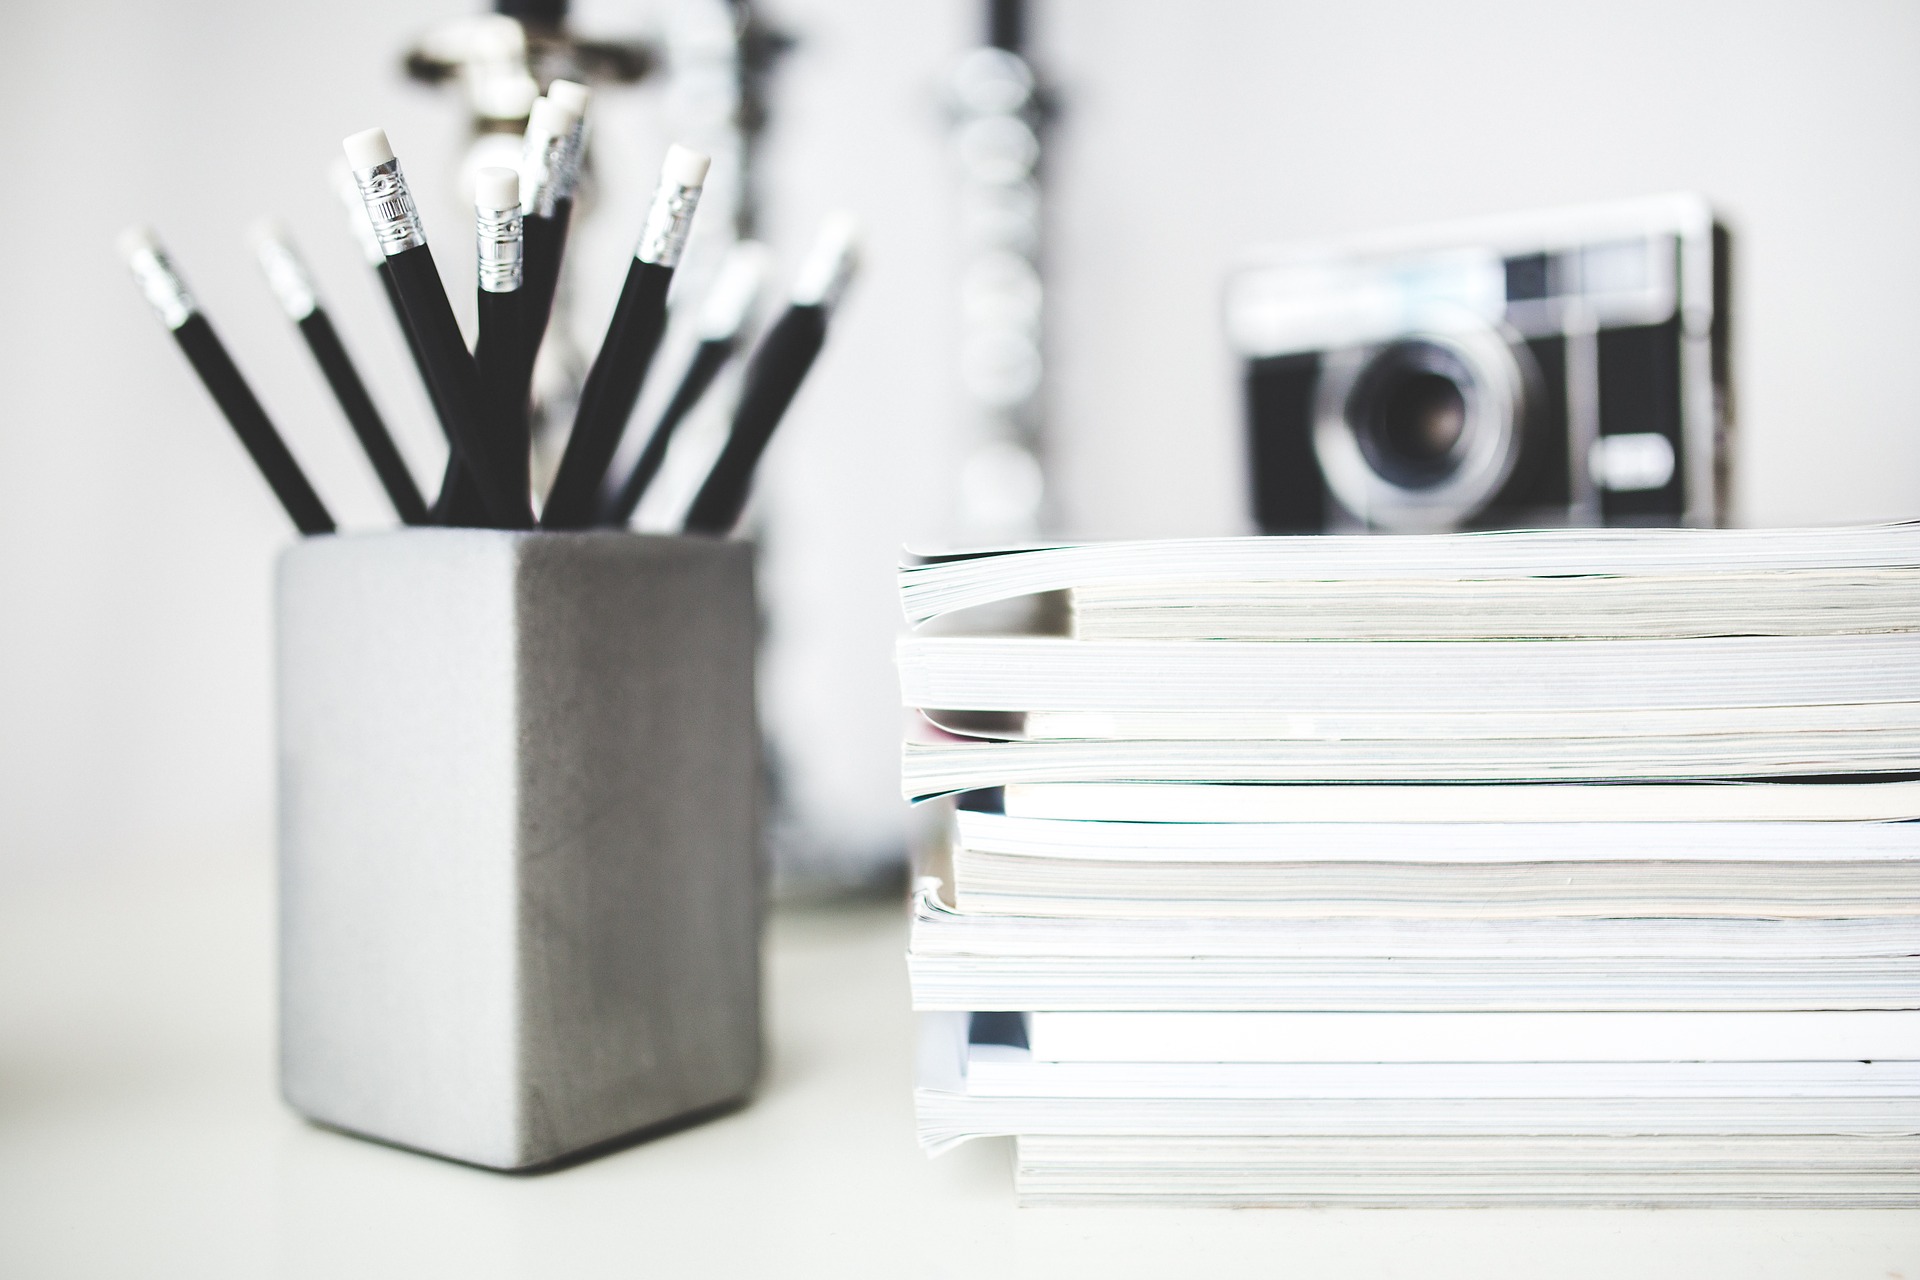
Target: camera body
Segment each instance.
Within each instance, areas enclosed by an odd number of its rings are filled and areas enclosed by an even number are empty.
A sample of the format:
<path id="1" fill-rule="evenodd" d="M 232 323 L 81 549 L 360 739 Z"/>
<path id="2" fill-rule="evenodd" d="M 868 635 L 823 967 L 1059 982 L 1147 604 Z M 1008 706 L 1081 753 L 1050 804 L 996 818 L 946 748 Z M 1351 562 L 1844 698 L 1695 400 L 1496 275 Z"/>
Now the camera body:
<path id="1" fill-rule="evenodd" d="M 1225 296 L 1228 338 L 1243 359 L 1255 515 L 1264 532 L 1399 531 L 1606 525 L 1718 525 L 1726 515 L 1728 442 L 1728 236 L 1703 198 L 1676 195 L 1499 218 L 1285 250 L 1234 272 Z"/>

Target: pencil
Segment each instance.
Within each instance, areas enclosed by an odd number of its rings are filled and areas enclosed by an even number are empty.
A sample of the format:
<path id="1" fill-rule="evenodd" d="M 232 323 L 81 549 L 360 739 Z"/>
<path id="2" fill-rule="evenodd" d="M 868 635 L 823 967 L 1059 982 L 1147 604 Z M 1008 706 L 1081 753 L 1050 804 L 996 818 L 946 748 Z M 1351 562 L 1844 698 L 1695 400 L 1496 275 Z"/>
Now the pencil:
<path id="1" fill-rule="evenodd" d="M 453 448 L 449 417 L 427 368 L 415 331 L 408 321 L 402 299 L 350 165 L 343 159 L 336 161 L 336 187 L 345 208 L 349 229 L 375 274 L 416 369 L 449 450 L 434 503 L 427 513 L 426 524 L 448 524 L 447 511 L 461 490 L 471 487 L 457 480 L 459 470 L 458 451 Z M 477 492 L 470 501 L 461 503 L 471 510 L 479 510 Z"/>
<path id="2" fill-rule="evenodd" d="M 689 533 L 724 535 L 733 529 L 745 507 L 758 461 L 824 343 L 828 319 L 853 271 L 855 243 L 852 221 L 838 214 L 824 226 L 797 277 L 788 307 L 753 351 L 744 375 L 742 392 L 727 441 L 706 480 L 689 507 L 683 529 Z"/>
<path id="3" fill-rule="evenodd" d="M 123 232 L 118 244 L 143 292 L 173 336 L 298 530 L 303 534 L 326 534 L 336 530 L 333 520 L 205 317 L 186 289 L 159 242 L 149 230 L 136 228 Z"/>
<path id="4" fill-rule="evenodd" d="M 530 114 L 523 147 L 522 170 L 522 203 L 524 216 L 526 343 L 525 358 L 528 379 L 550 320 L 559 281 L 574 198 L 584 160 L 586 118 L 590 92 L 585 86 L 566 80 L 555 80 Z"/>
<path id="5" fill-rule="evenodd" d="M 617 488 L 603 493 L 595 524 L 619 528 L 627 526 L 664 461 L 677 428 L 693 410 L 733 356 L 763 284 L 769 257 L 766 246 L 744 240 L 731 246 L 695 320 L 699 340 L 675 390 L 638 457 Z"/>
<path id="6" fill-rule="evenodd" d="M 554 81 L 554 94 L 534 100 L 524 136 L 517 186 L 522 207 L 521 230 L 522 284 L 519 290 L 518 346 L 511 352 L 500 350 L 497 337 L 489 360 L 510 360 L 515 379 L 525 385 L 519 397 L 530 400 L 534 368 L 554 299 L 577 171 L 578 149 L 583 143 L 581 118 L 588 91 L 574 82 Z M 485 524 L 473 482 L 464 476 L 457 456 L 450 456 L 434 518 L 453 524 Z M 496 369 L 496 380 L 506 380 L 506 368 Z M 501 387 L 487 390 L 489 397 L 502 394 Z M 491 305 L 483 299 L 483 311 Z"/>
<path id="7" fill-rule="evenodd" d="M 474 352 L 484 398 L 487 427 L 521 490 L 530 493 L 530 443 L 525 365 L 524 268 L 519 173 L 507 168 L 482 168 L 476 176 L 476 263 L 478 331 Z M 486 525 L 477 489 L 457 466 L 449 472 L 443 516 L 447 524 Z"/>
<path id="8" fill-rule="evenodd" d="M 311 276 L 283 229 L 266 222 L 253 229 L 254 249 L 269 286 L 304 339 L 402 523 L 420 525 L 427 520 L 427 507 L 418 487 L 318 296 Z"/>
<path id="9" fill-rule="evenodd" d="M 403 305 L 378 236 L 374 230 L 350 167 L 343 159 L 336 162 L 336 188 L 344 206 L 350 231 L 376 275 L 426 392 L 437 422 L 451 447 L 451 432 L 447 425 L 447 416 L 437 396 L 412 328 L 407 322 Z"/>
<path id="10" fill-rule="evenodd" d="M 414 333 L 430 384 L 435 388 L 460 465 L 471 473 L 489 519 L 503 527 L 530 527 L 531 513 L 526 493 L 518 488 L 496 441 L 488 431 L 478 373 L 450 307 L 404 174 L 383 130 L 373 128 L 344 139 L 343 146 L 399 295 L 406 323 Z"/>
<path id="11" fill-rule="evenodd" d="M 707 156 L 676 145 L 669 149 L 652 203 L 609 328 L 584 384 L 573 427 L 540 520 L 543 528 L 580 529 L 593 525 L 600 487 L 632 411 L 665 326 L 668 288 L 682 254 L 709 163 Z"/>

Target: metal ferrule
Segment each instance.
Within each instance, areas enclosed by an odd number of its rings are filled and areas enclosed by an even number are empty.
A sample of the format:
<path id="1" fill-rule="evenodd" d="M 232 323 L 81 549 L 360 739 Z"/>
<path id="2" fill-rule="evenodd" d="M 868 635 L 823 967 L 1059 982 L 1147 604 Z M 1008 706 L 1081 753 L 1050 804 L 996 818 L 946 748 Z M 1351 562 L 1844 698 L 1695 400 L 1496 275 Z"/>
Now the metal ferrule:
<path id="1" fill-rule="evenodd" d="M 367 170 L 355 170 L 353 176 L 382 252 L 389 258 L 427 243 L 422 222 L 396 157 Z"/>
<path id="2" fill-rule="evenodd" d="M 129 256 L 129 264 L 136 281 L 152 306 L 169 330 L 177 330 L 197 312 L 197 306 L 162 250 L 143 248 Z"/>
<path id="3" fill-rule="evenodd" d="M 318 301 L 313 283 L 304 265 L 288 244 L 276 239 L 262 239 L 257 246 L 257 256 L 270 288 L 290 318 L 296 322 L 304 320 L 318 308 Z"/>
<path id="4" fill-rule="evenodd" d="M 523 154 L 522 170 L 526 189 L 522 207 L 525 213 L 550 218 L 555 214 L 558 201 L 570 193 L 570 189 L 563 189 L 566 169 L 568 139 L 563 136 L 531 139 Z"/>
<path id="5" fill-rule="evenodd" d="M 560 143 L 560 158 L 555 174 L 556 199 L 572 199 L 578 186 L 584 161 L 587 122 L 583 119 L 575 122 Z"/>
<path id="6" fill-rule="evenodd" d="M 477 277 L 480 289 L 491 294 L 518 291 L 523 284 L 523 215 L 518 207 L 502 210 L 476 208 Z"/>
<path id="7" fill-rule="evenodd" d="M 683 254 L 701 191 L 699 186 L 662 185 L 655 193 L 634 256 L 641 262 L 669 268 L 676 267 Z"/>
<path id="8" fill-rule="evenodd" d="M 337 194 L 347 218 L 350 232 L 371 266 L 378 266 L 384 262 L 385 255 L 369 221 L 365 205 L 360 196 L 358 185 L 345 161 L 340 161 L 334 171 Z"/>

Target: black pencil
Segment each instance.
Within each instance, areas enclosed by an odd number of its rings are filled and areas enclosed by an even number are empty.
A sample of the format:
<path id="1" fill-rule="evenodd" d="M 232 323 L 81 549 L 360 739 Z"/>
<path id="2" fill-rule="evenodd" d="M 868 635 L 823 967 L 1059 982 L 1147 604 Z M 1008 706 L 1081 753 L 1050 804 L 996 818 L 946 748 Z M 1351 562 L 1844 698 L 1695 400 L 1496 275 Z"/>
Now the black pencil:
<path id="1" fill-rule="evenodd" d="M 574 196 L 584 160 L 586 113 L 591 91 L 574 81 L 555 80 L 530 114 L 523 147 L 524 287 L 527 332 L 524 356 L 530 383 L 533 364 L 550 321 L 561 273 Z"/>
<path id="2" fill-rule="evenodd" d="M 589 90 L 571 81 L 556 80 L 549 94 L 534 101 L 524 136 L 519 185 L 523 212 L 521 231 L 522 283 L 512 309 L 520 313 L 515 323 L 520 335 L 513 351 L 502 349 L 497 335 L 488 358 L 495 363 L 510 359 L 516 380 L 525 384 L 525 398 L 530 398 L 534 367 L 556 293 L 583 133 L 582 118 Z M 450 456 L 435 517 L 448 524 L 486 524 L 478 512 L 477 489 L 455 457 Z M 479 305 L 483 315 L 507 305 L 483 297 Z M 494 370 L 496 384 L 508 380 L 507 366 Z M 500 386 L 485 389 L 490 398 L 504 394 Z"/>
<path id="3" fill-rule="evenodd" d="M 520 172 L 522 282 L 514 308 L 518 313 L 519 346 L 509 354 L 495 343 L 490 360 L 511 359 L 516 378 L 523 386 L 517 398 L 530 404 L 535 363 L 553 306 L 584 141 L 583 114 L 590 94 L 586 87 L 570 81 L 555 80 L 548 95 L 534 102 L 524 136 Z M 434 516 L 440 523 L 483 524 L 474 483 L 462 474 L 458 456 L 450 456 Z M 481 299 L 482 313 L 505 305 Z M 495 375 L 504 380 L 507 369 L 500 368 Z"/>
<path id="4" fill-rule="evenodd" d="M 699 341 L 674 392 L 639 455 L 618 486 L 603 490 L 595 524 L 623 529 L 630 523 L 639 503 L 659 471 L 677 429 L 696 406 L 734 355 L 763 283 L 769 254 L 763 245 L 744 240 L 732 246 L 703 302 L 695 325 Z"/>
<path id="5" fill-rule="evenodd" d="M 708 166 L 708 157 L 676 145 L 671 147 L 612 320 L 583 387 L 573 427 L 540 519 L 543 528 L 580 529 L 592 526 L 600 489 L 665 328 L 667 292 L 684 246 Z"/>
<path id="6" fill-rule="evenodd" d="M 137 228 L 124 232 L 119 245 L 146 297 L 158 313 L 293 522 L 302 534 L 326 534 L 336 530 L 333 520 L 205 317 L 200 312 L 152 232 Z"/>
<path id="7" fill-rule="evenodd" d="M 375 127 L 345 139 L 343 146 L 400 298 L 406 322 L 414 333 L 430 384 L 435 387 L 456 454 L 472 476 L 489 519 L 503 527 L 530 527 L 532 515 L 526 494 L 515 485 L 512 471 L 487 427 L 479 375 L 453 315 L 403 172 L 383 131 Z"/>
<path id="8" fill-rule="evenodd" d="M 311 276 L 283 230 L 269 223 L 254 228 L 254 249 L 270 287 L 303 337 L 402 523 L 420 525 L 428 518 L 426 504 L 417 485 L 318 296 Z"/>
<path id="9" fill-rule="evenodd" d="M 523 247 L 519 173 L 506 168 L 485 168 L 476 175 L 476 262 L 478 333 L 473 355 L 480 377 L 488 429 L 521 490 L 530 493 L 530 445 L 525 346 Z M 450 464 L 442 515 L 448 524 L 487 525 L 476 487 L 456 464 Z"/>
<path id="10" fill-rule="evenodd" d="M 427 371 L 418 343 L 405 315 L 404 307 L 378 236 L 374 230 L 350 167 L 342 160 L 337 162 L 336 186 L 345 209 L 350 231 L 376 275 L 427 394 L 436 422 L 451 446 L 451 432 L 447 425 L 447 418 Z"/>
<path id="11" fill-rule="evenodd" d="M 454 447 L 448 412 L 431 377 L 413 326 L 409 323 L 402 298 L 350 166 L 343 160 L 337 162 L 337 184 L 350 229 L 377 278 L 427 396 L 436 421 L 449 448 L 439 488 L 425 523 L 449 524 L 448 510 L 455 505 L 457 495 L 472 487 L 459 480 L 459 453 Z M 469 509 L 480 509 L 476 490 L 470 501 L 459 503 Z"/>
<path id="12" fill-rule="evenodd" d="M 852 272 L 855 235 L 850 220 L 836 216 L 824 227 L 797 279 L 789 306 L 756 347 L 744 373 L 742 393 L 725 446 L 686 514 L 684 532 L 722 536 L 733 529 L 746 505 L 757 463 L 824 343 L 829 316 Z"/>

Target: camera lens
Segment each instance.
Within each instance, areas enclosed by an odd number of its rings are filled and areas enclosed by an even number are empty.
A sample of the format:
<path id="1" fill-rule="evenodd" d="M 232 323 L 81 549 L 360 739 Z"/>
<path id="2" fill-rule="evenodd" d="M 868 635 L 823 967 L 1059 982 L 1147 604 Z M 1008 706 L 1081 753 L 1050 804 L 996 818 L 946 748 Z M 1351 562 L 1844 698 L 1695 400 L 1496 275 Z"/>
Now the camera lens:
<path id="1" fill-rule="evenodd" d="M 1381 477 L 1406 489 L 1425 489 L 1443 482 L 1458 466 L 1472 375 L 1452 353 L 1425 341 L 1395 343 L 1378 356 L 1353 390 L 1351 417 L 1363 455 Z"/>
<path id="2" fill-rule="evenodd" d="M 1313 448 L 1328 490 L 1341 506 L 1368 527 L 1407 531 L 1456 528 L 1473 520 L 1496 496 L 1516 470 L 1527 432 L 1531 360 L 1518 336 L 1476 317 L 1436 311 L 1430 320 L 1381 345 L 1336 349 L 1324 356 L 1316 399 Z"/>
<path id="3" fill-rule="evenodd" d="M 1441 478 L 1449 468 L 1449 457 L 1464 429 L 1465 401 L 1457 385 L 1438 374 L 1418 373 L 1405 376 L 1385 394 L 1376 436 L 1381 452 L 1389 456 L 1410 478 L 1430 474 L 1433 479 Z"/>

